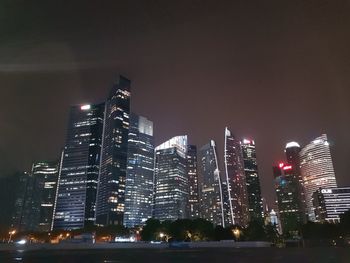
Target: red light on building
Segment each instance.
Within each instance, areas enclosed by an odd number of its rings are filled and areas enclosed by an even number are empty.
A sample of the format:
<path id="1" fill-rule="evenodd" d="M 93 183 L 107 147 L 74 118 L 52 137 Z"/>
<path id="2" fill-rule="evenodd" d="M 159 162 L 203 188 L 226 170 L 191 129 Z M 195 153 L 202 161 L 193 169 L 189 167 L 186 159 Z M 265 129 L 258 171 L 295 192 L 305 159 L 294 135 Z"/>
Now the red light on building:
<path id="1" fill-rule="evenodd" d="M 279 163 L 279 168 L 282 168 L 284 165 L 284 163 Z"/>
<path id="2" fill-rule="evenodd" d="M 285 167 L 284 165 L 283 170 L 291 170 L 292 168 L 292 166 L 290 165 L 286 166 Z"/>

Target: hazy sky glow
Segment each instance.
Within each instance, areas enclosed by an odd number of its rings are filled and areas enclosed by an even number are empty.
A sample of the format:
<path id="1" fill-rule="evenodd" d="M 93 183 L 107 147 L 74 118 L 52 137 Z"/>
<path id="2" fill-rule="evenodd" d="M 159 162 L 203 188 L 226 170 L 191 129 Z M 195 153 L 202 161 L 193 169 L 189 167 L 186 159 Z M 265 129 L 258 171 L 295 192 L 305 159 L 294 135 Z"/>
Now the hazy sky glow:
<path id="1" fill-rule="evenodd" d="M 132 80 L 132 109 L 154 121 L 156 142 L 160 143 L 175 135 L 188 134 L 190 142 L 201 146 L 211 139 L 217 140 L 219 154 L 222 160 L 224 129 L 227 125 L 237 137 L 255 138 L 264 196 L 273 201 L 272 165 L 284 158 L 283 149 L 287 141 L 294 140 L 302 145 L 323 133 L 327 133 L 331 142 L 336 174 L 339 185 L 350 185 L 350 136 L 350 50 L 350 5 L 348 1 L 164 1 L 68 1 L 37 1 L 13 0 L 0 3 L 0 177 L 15 170 L 28 169 L 33 160 L 57 158 L 64 143 L 69 105 L 103 101 L 118 73 L 123 74 Z"/>

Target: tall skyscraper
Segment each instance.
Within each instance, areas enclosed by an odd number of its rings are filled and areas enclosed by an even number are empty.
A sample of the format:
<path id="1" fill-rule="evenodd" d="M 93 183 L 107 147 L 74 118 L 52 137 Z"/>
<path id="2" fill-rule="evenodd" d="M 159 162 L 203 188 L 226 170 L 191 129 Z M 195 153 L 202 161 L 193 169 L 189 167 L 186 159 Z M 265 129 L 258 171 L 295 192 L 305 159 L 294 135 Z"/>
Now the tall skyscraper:
<path id="1" fill-rule="evenodd" d="M 200 148 L 198 157 L 199 167 L 199 174 L 201 206 L 201 217 L 211 222 L 216 225 L 220 225 L 225 226 L 223 200 L 222 186 L 219 169 L 215 142 L 212 140 L 207 144 Z"/>
<path id="2" fill-rule="evenodd" d="M 96 223 L 99 225 L 112 225 L 123 224 L 125 204 L 125 188 L 127 164 L 127 152 L 129 125 L 130 103 L 130 81 L 124 77 L 120 76 L 118 83 L 115 84 L 110 92 L 105 105 L 105 112 L 101 158 L 96 213 Z"/>
<path id="3" fill-rule="evenodd" d="M 56 194 L 58 177 L 58 163 L 54 162 L 33 162 L 31 175 L 35 181 L 34 194 L 37 206 L 39 206 L 31 213 L 39 213 L 35 217 L 36 219 L 34 223 L 35 227 L 33 230 L 46 231 L 50 231 L 51 229 L 53 217 L 53 212 Z"/>
<path id="4" fill-rule="evenodd" d="M 170 220 L 183 219 L 188 217 L 189 183 L 187 172 L 187 135 L 183 136 L 176 136 L 165 142 L 155 148 L 155 191 L 154 202 L 153 217 L 160 220 Z"/>
<path id="5" fill-rule="evenodd" d="M 153 122 L 144 117 L 132 113 L 130 116 L 130 125 L 128 141 L 128 155 L 125 198 L 125 215 L 124 224 L 126 227 L 143 226 L 146 220 L 152 217 L 153 187 L 154 163 L 154 147 L 153 126 Z"/>
<path id="6" fill-rule="evenodd" d="M 54 211 L 54 218 L 53 229 L 71 229 L 82 228 L 87 225 L 93 224 L 95 219 L 96 197 L 99 171 L 103 124 L 104 108 L 104 103 L 93 105 L 83 105 L 71 107 L 66 140 L 61 159 L 58 187 Z"/>
<path id="7" fill-rule="evenodd" d="M 301 218 L 304 223 L 306 223 L 306 215 L 305 196 L 303 182 L 300 169 L 300 159 L 299 154 L 301 150 L 301 149 L 300 145 L 296 142 L 289 142 L 286 144 L 285 151 L 287 163 L 292 166 L 292 172 L 298 187 L 294 190 L 297 192 L 298 198 L 297 202 L 299 203 L 299 210 L 301 214 Z"/>
<path id="8" fill-rule="evenodd" d="M 224 154 L 224 160 L 228 197 L 229 213 L 228 223 L 234 225 L 234 224 L 239 225 L 244 227 L 248 225 L 249 219 L 248 202 L 247 189 L 244 169 L 243 158 L 240 142 L 232 135 L 230 130 L 226 126 L 225 131 Z"/>
<path id="9" fill-rule="evenodd" d="M 197 160 L 197 147 L 194 145 L 188 145 L 187 150 L 187 171 L 189 183 L 189 217 L 192 218 L 197 218 L 200 216 L 199 211 L 199 188 L 198 181 Z"/>
<path id="10" fill-rule="evenodd" d="M 244 167 L 248 198 L 248 207 L 250 216 L 250 220 L 262 220 L 263 214 L 263 208 L 262 203 L 260 182 L 259 178 L 257 162 L 256 155 L 256 149 L 254 140 L 243 139 L 241 145 L 243 156 Z"/>
<path id="11" fill-rule="evenodd" d="M 298 188 L 299 190 L 299 184 L 298 177 L 296 177 L 294 173 L 295 169 L 294 170 L 291 164 L 280 163 L 273 167 L 274 178 L 275 184 L 275 188 L 280 219 L 283 233 L 287 234 L 288 233 L 294 235 L 298 230 L 300 225 L 303 224 L 303 214 L 300 210 L 299 195 Z"/>
<path id="12" fill-rule="evenodd" d="M 305 193 L 305 199 L 308 218 L 311 221 L 315 221 L 315 217 L 312 199 L 313 193 L 320 188 L 332 188 L 337 187 L 337 185 L 333 165 L 328 139 L 326 134 L 323 134 L 319 137 L 318 137 L 305 146 L 300 152 L 300 158 L 301 174 L 303 178 L 304 187 Z"/>
<path id="13" fill-rule="evenodd" d="M 30 173 L 25 172 L 20 174 L 18 178 L 14 207 L 14 212 L 12 216 L 11 228 L 15 229 L 18 232 L 30 230 L 30 226 L 29 226 L 32 198 L 33 178 Z"/>

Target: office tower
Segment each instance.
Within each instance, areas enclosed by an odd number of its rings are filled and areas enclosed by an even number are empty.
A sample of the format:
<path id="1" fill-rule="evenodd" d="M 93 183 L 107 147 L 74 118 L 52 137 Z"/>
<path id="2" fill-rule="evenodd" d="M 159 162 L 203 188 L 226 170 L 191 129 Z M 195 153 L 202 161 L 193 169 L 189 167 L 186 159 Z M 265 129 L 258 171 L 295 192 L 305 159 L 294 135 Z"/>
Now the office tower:
<path id="1" fill-rule="evenodd" d="M 54 211 L 54 218 L 53 229 L 74 229 L 81 228 L 94 223 L 95 217 L 96 198 L 98 179 L 102 138 L 104 108 L 104 104 L 71 106 L 65 145 L 61 159 L 58 186 Z"/>
<path id="2" fill-rule="evenodd" d="M 313 204 L 315 211 L 315 221 L 325 223 L 323 222 L 336 223 L 340 223 L 340 215 L 350 210 L 350 187 L 341 187 L 339 188 L 321 188 L 317 190 L 317 191 L 313 193 Z"/>
<path id="3" fill-rule="evenodd" d="M 154 187 L 155 191 L 154 201 L 153 218 L 160 220 L 172 220 L 183 219 L 188 217 L 189 183 L 187 172 L 187 135 L 183 136 L 176 136 L 165 142 L 155 148 L 155 176 Z"/>
<path id="4" fill-rule="evenodd" d="M 97 200 L 96 215 L 96 224 L 101 225 L 118 225 L 123 224 L 125 197 L 125 188 L 127 164 L 127 150 L 129 126 L 130 100 L 130 80 L 120 76 L 119 81 L 112 88 L 105 104 L 105 112 L 103 138 L 100 169 Z"/>
<path id="5" fill-rule="evenodd" d="M 16 172 L 10 174 L 6 176 L 0 176 L 0 202 L 1 212 L 0 221 L 0 225 L 3 229 L 10 230 L 14 222 L 15 214 L 15 202 L 19 196 L 20 190 L 19 192 L 20 184 L 20 178 L 23 172 Z M 11 189 L 11 191 L 8 190 Z"/>
<path id="6" fill-rule="evenodd" d="M 188 145 L 187 148 L 187 172 L 189 183 L 189 207 L 188 211 L 189 213 L 189 217 L 193 219 L 195 218 L 199 218 L 200 217 L 199 210 L 199 187 L 197 165 L 197 147 L 194 145 Z"/>
<path id="7" fill-rule="evenodd" d="M 153 187 L 154 163 L 154 147 L 153 126 L 153 122 L 144 117 L 132 113 L 130 116 L 130 124 L 128 142 L 128 148 L 127 171 L 126 179 L 125 202 L 125 213 L 124 224 L 126 227 L 143 226 L 146 220 L 152 217 Z"/>
<path id="8" fill-rule="evenodd" d="M 226 180 L 221 180 L 221 181 L 222 200 L 223 205 L 224 221 L 224 225 L 227 226 L 233 225 L 232 224 L 232 216 L 230 208 L 230 201 L 227 182 Z"/>
<path id="9" fill-rule="evenodd" d="M 222 187 L 218 164 L 215 141 L 211 140 L 210 142 L 202 147 L 201 148 L 198 155 L 199 173 L 200 190 L 201 204 L 201 217 L 211 222 L 215 225 L 220 225 L 225 226 Z"/>
<path id="10" fill-rule="evenodd" d="M 256 149 L 254 140 L 243 139 L 241 143 L 241 147 L 243 156 L 244 169 L 247 188 L 248 202 L 248 206 L 250 217 L 251 222 L 253 220 L 262 221 L 263 212 L 260 183 L 256 155 Z"/>
<path id="11" fill-rule="evenodd" d="M 300 210 L 299 195 L 298 189 L 299 185 L 298 177 L 295 177 L 294 170 L 291 164 L 280 163 L 273 167 L 274 181 L 278 207 L 282 230 L 284 234 L 289 234 L 294 235 L 298 231 L 299 227 L 303 222 L 303 214 Z"/>
<path id="12" fill-rule="evenodd" d="M 58 177 L 58 164 L 54 162 L 35 162 L 32 166 L 32 170 L 31 174 L 35 183 L 33 196 L 35 196 L 35 201 L 36 205 L 35 210 L 33 208 L 31 214 L 38 213 L 35 216 L 34 229 L 32 230 L 43 231 L 50 231 L 52 226 L 53 212 L 56 194 Z"/>
<path id="13" fill-rule="evenodd" d="M 331 156 L 329 144 L 326 134 L 323 134 L 319 137 L 318 137 L 301 149 L 300 154 L 300 160 L 301 174 L 303 178 L 303 181 L 305 193 L 305 200 L 307 213 L 309 221 L 315 221 L 315 217 L 313 205 L 312 200 L 312 196 L 314 192 L 320 188 L 332 188 L 337 187 L 337 185 Z"/>
<path id="14" fill-rule="evenodd" d="M 228 196 L 229 214 L 229 218 L 228 223 L 232 225 L 239 225 L 243 227 L 247 226 L 249 221 L 248 201 L 247 190 L 244 168 L 242 151 L 239 140 L 238 140 L 232 135 L 230 130 L 226 126 L 225 130 L 224 153 L 224 160 L 226 180 Z"/>
<path id="15" fill-rule="evenodd" d="M 299 154 L 301 150 L 301 149 L 300 145 L 296 142 L 288 142 L 286 145 L 285 149 L 286 159 L 288 164 L 292 166 L 292 172 L 298 184 L 298 188 L 296 190 L 298 195 L 298 199 L 300 210 L 299 208 L 301 215 L 302 213 L 302 219 L 305 224 L 306 222 L 306 213 L 305 198 L 303 182 L 300 169 L 300 161 Z"/>
<path id="16" fill-rule="evenodd" d="M 18 232 L 25 231 L 29 230 L 30 226 L 28 226 L 28 221 L 30 221 L 30 210 L 32 201 L 31 197 L 33 185 L 33 179 L 30 173 L 25 172 L 19 175 L 18 180 L 16 187 L 15 201 L 14 205 L 14 209 L 12 217 L 11 228 Z"/>

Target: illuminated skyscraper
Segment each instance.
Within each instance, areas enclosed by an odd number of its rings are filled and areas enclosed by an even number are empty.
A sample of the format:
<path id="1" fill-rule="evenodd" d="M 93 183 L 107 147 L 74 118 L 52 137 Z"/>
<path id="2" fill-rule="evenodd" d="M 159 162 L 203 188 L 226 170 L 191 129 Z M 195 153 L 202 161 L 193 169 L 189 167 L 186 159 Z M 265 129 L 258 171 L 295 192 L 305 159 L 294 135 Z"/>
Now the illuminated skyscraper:
<path id="1" fill-rule="evenodd" d="M 248 202 L 247 189 L 244 168 L 242 151 L 239 140 L 238 140 L 233 136 L 228 128 L 225 128 L 224 156 L 224 160 L 226 179 L 227 188 L 228 196 L 228 205 L 229 209 L 228 216 L 228 224 L 233 224 L 239 225 L 244 227 L 248 225 L 249 219 Z"/>
<path id="2" fill-rule="evenodd" d="M 298 191 L 299 185 L 298 177 L 294 175 L 294 170 L 292 165 L 281 163 L 277 164 L 279 165 L 273 167 L 274 178 L 275 184 L 275 188 L 277 199 L 278 209 L 283 233 L 287 233 L 294 234 L 299 228 L 299 226 L 303 224 L 303 214 L 300 210 L 299 193 Z"/>
<path id="3" fill-rule="evenodd" d="M 311 221 L 315 221 L 315 217 L 312 198 L 314 192 L 320 188 L 333 188 L 337 187 L 337 185 L 333 166 L 328 139 L 326 134 L 322 134 L 321 136 L 316 138 L 303 148 L 300 152 L 300 156 L 301 174 L 303 178 L 304 187 L 305 193 L 305 199 L 308 218 Z"/>
<path id="4" fill-rule="evenodd" d="M 201 148 L 198 155 L 199 176 L 200 188 L 201 217 L 211 222 L 216 225 L 220 225 L 225 226 L 223 202 L 223 198 L 222 187 L 219 169 L 215 143 L 212 139 L 210 142 L 202 147 Z"/>
<path id="5" fill-rule="evenodd" d="M 104 107 L 104 103 L 93 105 L 83 105 L 71 107 L 65 146 L 62 154 L 60 168 L 57 193 L 54 211 L 54 218 L 53 229 L 71 229 L 82 228 L 87 225 L 93 225 L 95 218 L 96 197 L 97 189 L 103 126 Z"/>
<path id="6" fill-rule="evenodd" d="M 105 112 L 101 158 L 97 200 L 96 215 L 96 223 L 99 225 L 118 225 L 123 224 L 125 201 L 125 188 L 127 164 L 127 152 L 129 125 L 130 101 L 130 80 L 120 76 L 119 81 L 113 87 L 110 92 L 105 105 Z"/>
<path id="7" fill-rule="evenodd" d="M 53 212 L 56 194 L 58 177 L 58 163 L 52 162 L 35 162 L 32 166 L 32 175 L 35 181 L 34 193 L 37 207 L 38 208 L 34 210 L 38 212 L 38 214 L 35 218 L 35 223 L 34 221 L 35 228 L 32 230 L 46 231 L 50 231 L 52 226 Z M 34 212 L 32 209 L 32 213 Z"/>
<path id="8" fill-rule="evenodd" d="M 153 217 L 160 220 L 170 220 L 183 219 L 188 217 L 189 184 L 187 169 L 187 136 L 176 136 L 160 145 L 155 148 L 155 185 Z"/>
<path id="9" fill-rule="evenodd" d="M 197 147 L 194 145 L 188 145 L 187 150 L 187 170 L 189 182 L 189 217 L 192 218 L 197 218 L 200 216 L 199 213 L 199 188 L 198 181 L 197 160 Z"/>
<path id="10" fill-rule="evenodd" d="M 130 125 L 128 141 L 128 162 L 126 180 L 125 203 L 125 213 L 124 226 L 129 227 L 140 226 L 144 224 L 146 220 L 152 217 L 153 187 L 154 163 L 154 149 L 153 126 L 153 122 L 144 117 L 132 113 L 130 116 Z"/>
<path id="11" fill-rule="evenodd" d="M 248 207 L 250 216 L 250 220 L 262 220 L 263 214 L 263 208 L 261 194 L 261 190 L 257 163 L 255 142 L 252 140 L 243 139 L 241 145 L 243 156 L 244 167 L 248 198 Z"/>
<path id="12" fill-rule="evenodd" d="M 301 149 L 300 145 L 296 142 L 288 142 L 286 145 L 285 150 L 287 163 L 292 166 L 292 171 L 293 175 L 296 179 L 297 187 L 295 190 L 297 192 L 300 214 L 302 221 L 302 222 L 306 223 L 306 215 L 305 196 L 303 182 L 300 169 L 300 159 L 299 154 L 301 150 Z"/>

